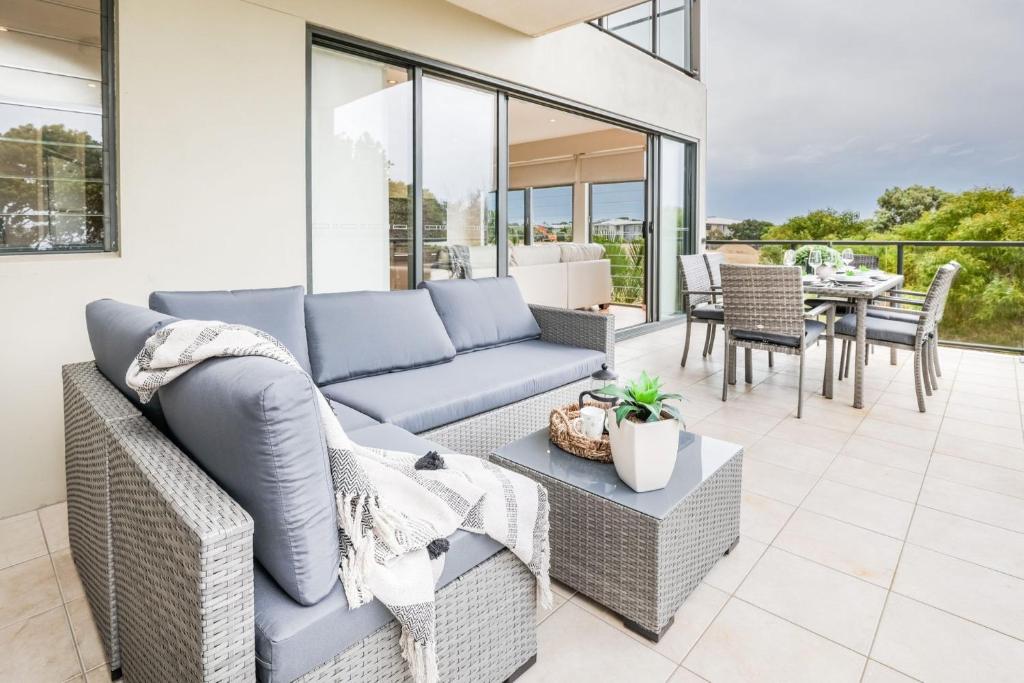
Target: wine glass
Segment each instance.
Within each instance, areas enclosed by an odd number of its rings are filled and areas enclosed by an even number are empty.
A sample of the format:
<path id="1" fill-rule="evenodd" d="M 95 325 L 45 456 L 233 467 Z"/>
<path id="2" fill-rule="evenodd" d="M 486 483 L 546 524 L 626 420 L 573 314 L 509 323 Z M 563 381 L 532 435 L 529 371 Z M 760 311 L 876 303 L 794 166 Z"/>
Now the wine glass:
<path id="1" fill-rule="evenodd" d="M 841 254 L 841 258 L 846 267 L 850 268 L 854 260 L 854 254 L 851 248 L 845 248 Z"/>
<path id="2" fill-rule="evenodd" d="M 793 249 L 789 249 L 785 251 L 783 258 L 783 264 L 786 266 L 794 266 L 796 263 L 796 253 Z"/>
<path id="3" fill-rule="evenodd" d="M 808 256 L 808 264 L 812 274 L 816 274 L 818 269 L 822 264 L 822 253 L 818 250 L 812 250 Z"/>

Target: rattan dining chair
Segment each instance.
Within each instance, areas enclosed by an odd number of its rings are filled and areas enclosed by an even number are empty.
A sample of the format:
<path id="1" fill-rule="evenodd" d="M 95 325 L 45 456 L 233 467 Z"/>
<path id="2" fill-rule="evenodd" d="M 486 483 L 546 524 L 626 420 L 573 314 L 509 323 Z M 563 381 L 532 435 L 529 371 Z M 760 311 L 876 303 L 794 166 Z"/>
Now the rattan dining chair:
<path id="1" fill-rule="evenodd" d="M 722 400 L 727 401 L 728 385 L 736 383 L 736 349 L 743 346 L 747 360 L 745 378 L 747 384 L 752 382 L 750 356 L 754 349 L 799 356 L 799 369 L 797 417 L 802 417 L 803 384 L 806 350 L 824 334 L 826 341 L 826 363 L 822 389 L 824 396 L 831 398 L 832 392 L 834 302 L 826 302 L 810 311 L 804 312 L 801 268 L 792 266 L 738 265 L 723 264 L 721 268 L 724 314 L 725 370 L 723 379 Z M 822 324 L 816 317 L 826 314 L 826 323 Z"/>
<path id="2" fill-rule="evenodd" d="M 703 254 L 704 262 L 706 266 L 711 285 L 711 289 L 714 295 L 712 299 L 712 303 L 720 303 L 721 283 L 721 266 L 725 261 L 725 254 L 717 251 L 705 251 Z M 715 335 L 711 334 L 710 344 L 707 348 L 707 355 L 712 354 L 714 349 Z M 769 368 L 774 367 L 774 357 L 772 352 L 768 352 L 768 364 Z"/>
<path id="3" fill-rule="evenodd" d="M 686 329 L 684 347 L 680 365 L 685 368 L 689 349 L 692 325 L 694 321 L 705 322 L 707 327 L 702 357 L 706 357 L 711 353 L 716 329 L 723 320 L 723 310 L 721 305 L 715 302 L 717 295 L 711 288 L 709 272 L 702 255 L 679 255 L 681 289 L 680 294 L 683 304 L 683 310 L 686 316 Z"/>
<path id="4" fill-rule="evenodd" d="M 918 306 L 921 310 L 901 309 L 870 305 L 865 320 L 865 335 L 867 343 L 898 349 L 914 351 L 914 367 L 915 387 L 919 411 L 926 412 L 925 395 L 931 396 L 933 389 L 937 388 L 937 380 L 932 366 L 935 353 L 937 322 L 943 311 L 949 291 L 960 267 L 956 262 L 942 265 L 937 271 L 923 299 L 909 299 L 901 297 L 888 297 L 887 302 Z M 835 326 L 836 337 L 850 343 L 851 349 L 856 337 L 856 314 L 848 314 L 839 319 Z"/>

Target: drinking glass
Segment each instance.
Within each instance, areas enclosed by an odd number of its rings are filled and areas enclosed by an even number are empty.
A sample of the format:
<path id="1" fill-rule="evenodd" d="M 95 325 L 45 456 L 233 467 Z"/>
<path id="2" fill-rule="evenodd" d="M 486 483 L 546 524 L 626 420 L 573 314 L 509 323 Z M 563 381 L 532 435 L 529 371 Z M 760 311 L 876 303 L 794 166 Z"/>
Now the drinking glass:
<path id="1" fill-rule="evenodd" d="M 808 258 L 808 264 L 810 268 L 811 274 L 816 274 L 817 270 L 822 264 L 822 255 L 820 251 L 814 250 L 809 253 Z"/>
<path id="2" fill-rule="evenodd" d="M 841 256 L 842 260 L 848 269 L 851 266 L 854 260 L 854 254 L 851 248 L 847 248 L 842 251 Z"/>
<path id="3" fill-rule="evenodd" d="M 783 258 L 783 264 L 787 266 L 792 266 L 796 264 L 796 252 L 791 249 L 785 251 Z"/>

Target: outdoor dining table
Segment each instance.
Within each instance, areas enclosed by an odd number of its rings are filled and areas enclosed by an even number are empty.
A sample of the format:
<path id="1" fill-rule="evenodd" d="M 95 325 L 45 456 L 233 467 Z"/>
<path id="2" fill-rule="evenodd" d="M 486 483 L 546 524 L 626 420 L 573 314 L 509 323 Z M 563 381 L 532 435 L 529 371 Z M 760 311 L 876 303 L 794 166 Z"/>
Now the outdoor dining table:
<path id="1" fill-rule="evenodd" d="M 865 321 L 868 304 L 888 291 L 902 287 L 904 280 L 903 275 L 886 274 L 885 279 L 871 279 L 863 284 L 842 284 L 835 281 L 805 278 L 803 286 L 804 293 L 823 298 L 845 299 L 854 302 L 856 317 L 856 340 L 855 373 L 853 407 L 863 408 L 863 380 L 866 356 Z"/>

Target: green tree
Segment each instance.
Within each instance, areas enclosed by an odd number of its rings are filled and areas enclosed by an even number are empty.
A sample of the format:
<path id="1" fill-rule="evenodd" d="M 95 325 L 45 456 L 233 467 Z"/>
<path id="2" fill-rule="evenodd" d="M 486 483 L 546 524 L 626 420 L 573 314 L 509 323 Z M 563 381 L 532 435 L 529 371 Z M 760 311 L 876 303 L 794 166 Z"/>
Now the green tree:
<path id="1" fill-rule="evenodd" d="M 731 226 L 732 238 L 739 240 L 757 240 L 762 238 L 763 234 L 775 226 L 771 222 L 752 218 L 748 218 L 741 221 L 735 225 Z"/>
<path id="2" fill-rule="evenodd" d="M 914 223 L 927 213 L 938 210 L 953 195 L 933 186 L 912 185 L 905 188 L 897 187 L 887 188 L 877 200 L 878 209 L 874 217 L 874 228 L 878 231 L 887 231 L 897 226 Z"/>
<path id="3" fill-rule="evenodd" d="M 860 219 L 858 212 L 841 212 L 830 208 L 812 211 L 805 215 L 791 218 L 783 224 L 772 228 L 764 233 L 764 239 L 783 240 L 789 239 L 798 240 L 862 239 L 868 234 L 868 222 Z"/>

